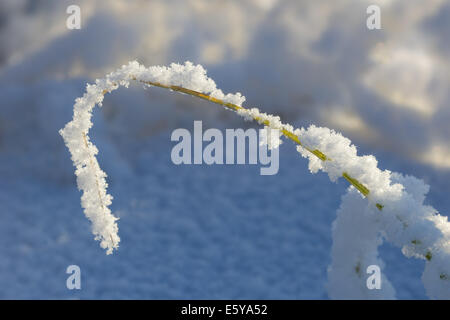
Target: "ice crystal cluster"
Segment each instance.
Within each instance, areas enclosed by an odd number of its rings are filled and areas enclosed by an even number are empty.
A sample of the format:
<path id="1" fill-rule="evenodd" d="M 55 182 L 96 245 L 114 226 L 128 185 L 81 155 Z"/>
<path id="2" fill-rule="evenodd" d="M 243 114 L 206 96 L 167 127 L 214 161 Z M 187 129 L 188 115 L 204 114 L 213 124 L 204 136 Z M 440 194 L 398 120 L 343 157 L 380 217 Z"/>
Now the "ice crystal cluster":
<path id="1" fill-rule="evenodd" d="M 432 298 L 450 299 L 450 224 L 447 217 L 439 215 L 433 207 L 423 204 L 429 187 L 417 178 L 379 169 L 375 156 L 358 156 L 356 148 L 349 139 L 330 129 L 317 127 L 313 125 L 308 128 L 294 129 L 291 125 L 282 123 L 279 117 L 263 113 L 256 109 L 235 108 L 236 112 L 247 120 L 256 120 L 267 128 L 293 133 L 302 143 L 296 148 L 302 156 L 309 159 L 309 168 L 312 173 L 323 171 L 327 173 L 331 181 L 336 181 L 344 172 L 364 185 L 371 192 L 365 197 L 352 185 L 344 196 L 332 229 L 333 236 L 332 263 L 329 269 L 329 295 L 333 298 L 395 298 L 395 290 L 383 274 L 381 290 L 367 290 L 365 268 L 375 264 L 383 268 L 383 263 L 378 254 L 378 248 L 383 241 L 387 241 L 400 248 L 405 256 L 426 260 L 426 264 L 422 279 L 428 295 Z M 85 94 L 75 101 L 73 119 L 60 132 L 70 152 L 76 171 L 78 188 L 82 191 L 81 202 L 85 214 L 92 223 L 92 232 L 109 255 L 119 246 L 117 219 L 110 211 L 112 196 L 107 193 L 106 173 L 100 168 L 96 158 L 98 150 L 89 139 L 88 133 L 92 125 L 92 111 L 96 104 L 101 105 L 105 94 L 123 86 L 128 87 L 130 81 L 137 81 L 146 86 L 157 84 L 165 87 L 176 86 L 195 91 L 241 108 L 246 98 L 239 93 L 225 95 L 207 75 L 204 67 L 187 62 L 183 64 L 172 64 L 168 67 L 161 66 L 145 67 L 134 61 L 109 74 L 105 78 L 96 80 L 95 84 L 87 85 Z M 271 148 L 277 148 L 281 142 L 280 135 L 267 134 L 262 136 Z M 318 150 L 327 157 L 325 161 L 310 151 Z"/>

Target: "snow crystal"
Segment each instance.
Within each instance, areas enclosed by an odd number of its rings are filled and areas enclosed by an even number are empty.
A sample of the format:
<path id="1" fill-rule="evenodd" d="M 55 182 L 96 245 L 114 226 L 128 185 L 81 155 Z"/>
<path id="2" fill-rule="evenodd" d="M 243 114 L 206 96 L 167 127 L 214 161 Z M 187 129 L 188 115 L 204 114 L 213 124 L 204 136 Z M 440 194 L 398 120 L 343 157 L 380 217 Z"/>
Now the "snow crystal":
<path id="1" fill-rule="evenodd" d="M 423 181 L 413 177 L 381 170 L 377 166 L 377 160 L 372 156 L 358 156 L 356 147 L 352 145 L 350 140 L 330 129 L 312 126 L 300 130 L 299 138 L 308 148 L 318 149 L 331 159 L 326 161 L 321 160 L 311 153 L 299 146 L 298 151 L 309 160 L 309 169 L 314 173 L 320 170 L 327 172 L 333 182 L 345 172 L 365 185 L 370 191 L 367 202 L 355 199 L 356 190 L 353 186 L 349 187 L 349 195 L 344 197 L 333 231 L 333 260 L 330 269 L 330 296 L 343 298 L 348 296 L 366 298 L 370 296 L 366 289 L 361 289 L 361 281 L 354 282 L 358 273 L 354 272 L 357 262 L 361 266 L 382 263 L 378 257 L 377 247 L 385 240 L 401 248 L 405 256 L 427 260 L 425 271 L 422 278 L 428 295 L 433 298 L 450 299 L 450 225 L 445 217 L 438 214 L 435 209 L 423 203 L 429 188 Z M 385 278 L 385 288 L 372 297 L 385 298 L 392 298 L 394 294 Z M 342 292 L 341 281 L 336 279 L 347 279 L 346 293 Z M 352 222 L 346 222 L 342 216 L 349 216 Z M 351 249 L 355 242 L 358 246 L 357 250 Z M 374 204 L 383 204 L 381 210 Z M 371 232 L 374 227 L 377 233 Z"/>
<path id="2" fill-rule="evenodd" d="M 282 123 L 279 117 L 260 112 L 257 108 L 236 108 L 236 112 L 247 120 L 255 120 L 264 125 L 261 143 L 277 148 L 281 142 L 280 138 L 283 133 L 299 139 L 298 153 L 309 160 L 309 169 L 313 173 L 323 170 L 333 182 L 346 174 L 369 190 L 367 202 L 352 185 L 344 197 L 333 228 L 332 264 L 329 270 L 329 292 L 331 297 L 342 298 L 395 298 L 395 290 L 383 275 L 383 290 L 368 292 L 361 274 L 369 264 L 376 264 L 383 268 L 383 262 L 379 259 L 377 248 L 385 240 L 399 247 L 405 256 L 427 260 L 422 278 L 428 295 L 433 298 L 450 299 L 450 224 L 446 217 L 441 216 L 431 207 L 423 204 L 428 188 L 420 179 L 379 169 L 375 156 L 358 156 L 356 148 L 349 139 L 330 129 L 317 127 L 313 125 L 308 128 L 294 129 L 291 125 Z M 75 101 L 73 119 L 60 132 L 70 152 L 75 166 L 78 188 L 83 191 L 81 202 L 85 215 L 92 221 L 92 230 L 96 238 L 109 254 L 118 247 L 120 239 L 118 235 L 117 218 L 113 216 L 109 208 L 112 198 L 107 192 L 106 174 L 100 168 L 95 156 L 99 152 L 89 139 L 88 132 L 92 126 L 91 117 L 94 106 L 102 103 L 104 93 L 113 91 L 120 86 L 128 86 L 132 79 L 149 86 L 153 83 L 164 86 L 178 86 L 205 94 L 240 107 L 246 98 L 239 93 L 225 95 L 207 75 L 204 67 L 187 62 L 182 65 L 173 63 L 168 67 L 155 66 L 147 68 L 134 61 L 101 79 L 97 80 L 94 85 L 87 85 L 86 93 Z M 318 150 L 326 156 L 326 160 L 320 158 L 311 150 Z"/>
<path id="3" fill-rule="evenodd" d="M 120 240 L 118 233 L 117 219 L 111 212 L 109 208 L 112 198 L 107 192 L 106 172 L 102 171 L 96 158 L 98 150 L 90 141 L 88 132 L 92 125 L 91 119 L 92 111 L 96 104 L 101 105 L 105 93 L 115 90 L 120 86 L 128 87 L 131 80 L 139 81 L 147 85 L 151 82 L 166 86 L 177 86 L 211 95 L 226 102 L 241 105 L 246 99 L 240 93 L 224 95 L 221 90 L 217 88 L 215 82 L 206 76 L 206 70 L 200 65 L 195 65 L 190 62 L 183 64 L 172 63 L 169 67 L 157 66 L 146 68 L 134 60 L 116 71 L 109 74 L 104 79 L 97 79 L 93 85 L 87 84 L 85 95 L 75 100 L 73 118 L 60 132 L 71 154 L 72 160 L 76 169 L 77 183 L 78 187 L 83 193 L 81 197 L 81 204 L 87 217 L 92 223 L 92 231 L 96 240 L 100 241 L 101 247 L 107 250 L 107 254 L 111 254 L 118 247 Z"/>

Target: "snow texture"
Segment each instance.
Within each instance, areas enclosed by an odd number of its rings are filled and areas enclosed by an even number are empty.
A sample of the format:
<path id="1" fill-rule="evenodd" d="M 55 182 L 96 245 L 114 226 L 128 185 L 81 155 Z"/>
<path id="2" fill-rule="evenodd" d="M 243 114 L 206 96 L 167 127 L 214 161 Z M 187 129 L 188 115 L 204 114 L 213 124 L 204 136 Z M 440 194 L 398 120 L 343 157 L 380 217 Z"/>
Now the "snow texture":
<path id="1" fill-rule="evenodd" d="M 105 92 L 110 92 L 121 86 L 128 87 L 131 80 L 157 83 L 168 86 L 177 86 L 201 92 L 230 103 L 241 105 L 245 98 L 240 93 L 224 95 L 222 91 L 216 88 L 214 81 L 206 76 L 206 70 L 200 65 L 194 66 L 191 62 L 187 62 L 183 65 L 173 63 L 168 67 L 153 66 L 147 69 L 134 60 L 115 72 L 109 74 L 103 79 L 97 79 L 94 85 L 87 84 L 85 95 L 75 100 L 73 119 L 60 132 L 71 154 L 72 160 L 76 168 L 75 173 L 77 180 L 78 188 L 83 191 L 81 202 L 85 215 L 92 223 L 92 230 L 96 240 L 100 240 L 101 247 L 107 250 L 107 254 L 111 254 L 118 247 L 120 240 L 118 234 L 117 219 L 111 212 L 109 208 L 113 197 L 107 193 L 106 173 L 101 169 L 95 156 L 99 152 L 89 139 L 88 132 L 92 125 L 92 111 L 96 104 L 101 105 Z"/>
<path id="2" fill-rule="evenodd" d="M 422 280 L 430 298 L 450 299 L 450 225 L 447 218 L 438 214 L 434 208 L 423 204 L 428 188 L 422 181 L 415 178 L 380 169 L 374 156 L 358 156 L 356 147 L 346 138 L 332 130 L 311 125 L 308 129 L 295 129 L 290 125 L 282 123 L 279 117 L 263 113 L 256 108 L 240 109 L 236 112 L 247 120 L 255 119 L 267 129 L 287 130 L 297 135 L 302 143 L 297 149 L 302 156 L 309 159 L 309 169 L 313 174 L 321 170 L 329 174 L 330 181 L 336 181 L 344 172 L 356 179 L 369 189 L 368 201 L 364 200 L 354 187 L 349 187 L 349 192 L 343 199 L 333 229 L 332 263 L 329 269 L 329 295 L 335 298 L 395 298 L 395 290 L 383 275 L 384 288 L 379 291 L 369 291 L 364 288 L 365 282 L 361 282 L 361 274 L 369 264 L 377 264 L 383 267 L 383 263 L 378 257 L 378 246 L 385 240 L 400 248 L 405 256 L 427 260 Z M 134 61 L 88 86 L 83 97 L 76 99 L 73 118 L 60 133 L 69 149 L 75 166 L 78 186 L 83 192 L 81 201 L 85 214 L 91 221 L 94 234 L 110 255 L 120 242 L 116 220 L 109 209 L 112 198 L 107 192 L 106 174 L 101 170 L 95 156 L 99 152 L 89 140 L 88 131 L 92 126 L 91 117 L 94 106 L 102 102 L 104 94 L 123 86 L 128 87 L 131 80 L 157 83 L 167 86 L 179 86 L 206 94 L 241 107 L 246 98 L 239 93 L 225 95 L 206 74 L 206 70 L 201 66 L 187 62 L 183 65 L 173 64 L 168 67 L 145 67 Z M 266 139 L 270 135 L 269 147 L 279 147 L 279 135 L 265 134 Z M 322 161 L 306 149 L 317 149 L 326 155 L 329 160 Z M 360 240 L 356 243 L 351 242 L 357 235 Z M 382 210 L 375 204 L 382 204 Z"/>
<path id="3" fill-rule="evenodd" d="M 361 182 L 370 190 L 368 201 L 359 201 L 355 197 L 355 189 L 351 186 L 349 195 L 344 197 L 333 231 L 333 261 L 329 272 L 331 280 L 330 287 L 330 295 L 339 298 L 345 297 L 368 298 L 366 290 L 362 295 L 358 295 L 360 283 L 352 288 L 350 281 L 345 287 L 335 279 L 353 279 L 369 265 L 378 259 L 377 247 L 383 239 L 400 248 L 405 256 L 428 260 L 422 279 L 428 295 L 432 298 L 450 299 L 450 284 L 448 275 L 450 270 L 450 224 L 447 217 L 439 215 L 434 208 L 424 205 L 425 196 L 429 188 L 424 182 L 413 177 L 381 170 L 377 166 L 377 160 L 372 156 L 358 156 L 356 148 L 349 139 L 327 128 L 319 128 L 312 125 L 306 130 L 302 128 L 299 137 L 309 146 L 319 149 L 332 159 L 331 161 L 321 161 L 299 146 L 298 151 L 305 157 L 309 158 L 309 170 L 314 173 L 320 170 L 326 171 L 333 182 L 345 171 Z M 378 292 L 380 298 L 390 298 L 394 296 L 388 281 L 384 282 L 388 284 L 383 291 Z M 357 238 L 359 250 L 351 250 L 351 240 Z M 376 207 L 377 202 L 383 205 L 382 211 Z M 360 271 L 353 272 L 353 277 L 348 276 L 355 268 Z M 353 237 L 356 231 L 360 237 Z M 353 256 L 349 257 L 349 250 Z M 380 267 L 384 264 L 379 262 Z"/>

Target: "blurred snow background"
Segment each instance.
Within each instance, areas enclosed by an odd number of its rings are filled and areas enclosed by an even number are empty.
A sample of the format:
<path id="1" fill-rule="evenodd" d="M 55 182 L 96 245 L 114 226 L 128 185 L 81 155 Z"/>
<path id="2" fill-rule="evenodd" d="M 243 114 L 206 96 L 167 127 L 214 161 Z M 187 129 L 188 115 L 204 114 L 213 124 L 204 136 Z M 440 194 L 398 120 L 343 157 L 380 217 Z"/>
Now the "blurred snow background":
<path id="1" fill-rule="evenodd" d="M 270 298 L 275 299 L 326 298 L 326 270 L 330 262 L 331 224 L 347 184 L 331 184 L 325 175 L 309 175 L 306 162 L 289 142 L 281 146 L 280 172 L 274 176 L 259 176 L 259 166 L 174 166 L 170 160 L 170 131 L 179 127 L 192 128 L 193 120 L 203 120 L 204 127 L 234 128 L 252 125 L 214 105 L 159 89 L 143 90 L 138 85 L 106 96 L 103 109 L 96 109 L 91 137 L 100 148 L 99 162 L 109 175 L 110 191 L 115 198 L 112 209 L 119 218 L 120 250 L 107 257 L 90 234 L 89 223 L 82 213 L 71 160 L 58 132 L 71 118 L 74 98 L 83 95 L 85 84 L 135 59 L 147 66 L 188 60 L 204 65 L 223 92 L 242 92 L 247 98 L 246 104 L 281 116 L 282 120 L 300 127 L 312 123 L 337 129 L 359 146 L 360 153 L 375 154 L 381 167 L 420 177 L 432 186 L 427 201 L 443 214 L 449 213 L 450 161 L 450 61 L 450 0 L 370 0 L 285 1 L 277 0 L 219 1 L 89 1 L 1 0 L 0 9 L 0 298 Z M 388 275 L 400 298 L 426 298 L 420 280 L 424 262 L 404 258 L 399 251 L 385 244 L 381 251 Z M 66 267 L 72 263 L 82 267 L 82 291 L 66 290 Z M 366 7 L 371 4 L 381 5 L 382 30 L 371 31 L 366 28 Z M 66 7 L 72 3 L 81 6 L 82 30 L 66 29 Z"/>

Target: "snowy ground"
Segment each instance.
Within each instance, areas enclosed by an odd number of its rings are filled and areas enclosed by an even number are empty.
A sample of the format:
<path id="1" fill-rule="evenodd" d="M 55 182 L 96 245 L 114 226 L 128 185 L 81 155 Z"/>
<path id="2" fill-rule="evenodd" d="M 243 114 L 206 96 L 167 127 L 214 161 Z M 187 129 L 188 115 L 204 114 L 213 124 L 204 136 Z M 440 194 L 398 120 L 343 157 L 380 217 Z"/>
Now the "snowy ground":
<path id="1" fill-rule="evenodd" d="M 449 83 L 448 40 L 449 1 L 431 0 L 424 7 L 421 0 L 373 1 L 382 7 L 383 31 L 366 30 L 366 2 L 353 0 L 334 1 L 230 1 L 220 5 L 211 1 L 134 1 L 64 1 L 4 0 L 0 1 L 0 193 L 0 298 L 102 298 L 146 298 L 327 299 L 327 268 L 331 261 L 331 226 L 347 185 L 343 180 L 334 185 L 324 174 L 310 175 L 306 163 L 288 140 L 280 148 L 280 172 L 274 176 L 259 176 L 259 166 L 174 166 L 170 160 L 170 133 L 177 128 L 192 128 L 193 120 L 203 120 L 204 128 L 244 128 L 251 124 L 213 104 L 158 89 L 143 90 L 138 86 L 119 90 L 106 97 L 103 109 L 95 109 L 91 138 L 100 149 L 99 164 L 109 174 L 110 192 L 114 197 L 111 209 L 119 218 L 120 249 L 108 257 L 93 238 L 88 220 L 84 216 L 68 150 L 58 132 L 72 117 L 74 99 L 83 94 L 86 84 L 135 58 L 147 66 L 190 60 L 202 64 L 224 93 L 240 91 L 248 98 L 244 105 L 282 116 L 282 120 L 298 127 L 313 123 L 341 131 L 359 147 L 359 153 L 376 155 L 381 168 L 421 177 L 432 187 L 426 201 L 444 215 L 450 214 Z M 420 278 L 425 262 L 404 258 L 398 249 L 384 244 L 380 253 L 386 264 L 385 270 L 400 299 L 426 299 Z M 66 29 L 67 4 L 80 4 L 83 14 L 82 30 Z M 66 287 L 66 267 L 72 264 L 81 266 L 82 290 L 69 291 Z"/>

